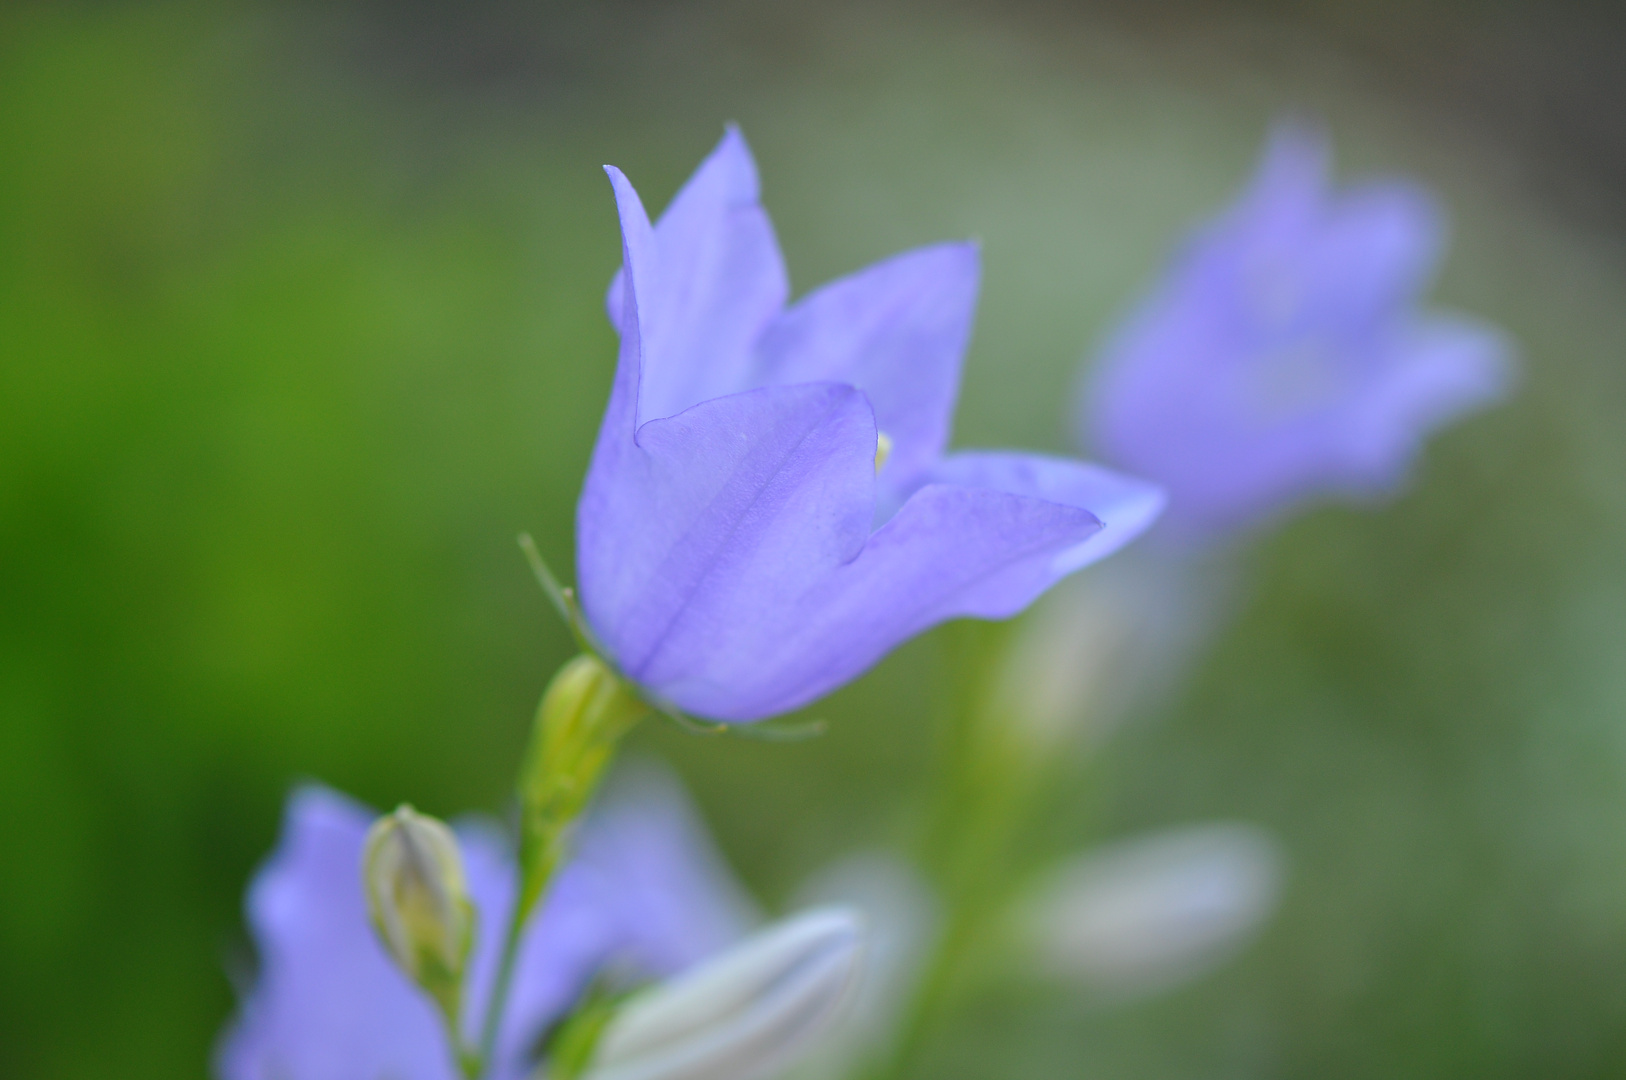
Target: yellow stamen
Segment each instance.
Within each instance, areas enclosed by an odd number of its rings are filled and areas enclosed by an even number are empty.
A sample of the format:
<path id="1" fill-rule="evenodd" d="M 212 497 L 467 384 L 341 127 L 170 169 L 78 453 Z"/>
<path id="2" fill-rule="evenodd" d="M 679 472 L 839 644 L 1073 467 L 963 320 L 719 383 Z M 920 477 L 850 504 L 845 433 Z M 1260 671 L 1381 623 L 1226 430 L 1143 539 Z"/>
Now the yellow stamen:
<path id="1" fill-rule="evenodd" d="M 881 470 L 891 453 L 893 444 L 889 436 L 883 432 L 877 431 L 877 446 L 875 456 L 875 469 L 877 473 Z"/>

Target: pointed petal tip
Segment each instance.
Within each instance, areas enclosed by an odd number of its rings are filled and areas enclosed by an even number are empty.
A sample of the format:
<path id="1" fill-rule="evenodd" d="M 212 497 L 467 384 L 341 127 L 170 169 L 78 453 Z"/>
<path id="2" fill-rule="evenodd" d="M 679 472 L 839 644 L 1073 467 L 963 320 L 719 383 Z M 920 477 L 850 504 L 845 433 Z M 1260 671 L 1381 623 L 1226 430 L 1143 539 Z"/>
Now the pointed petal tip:
<path id="1" fill-rule="evenodd" d="M 947 242 L 943 246 L 952 250 L 958 255 L 968 261 L 976 272 L 980 273 L 983 247 L 983 240 L 981 236 L 972 236 L 963 240 Z"/>
<path id="2" fill-rule="evenodd" d="M 1268 129 L 1266 142 L 1267 154 L 1277 152 L 1313 155 L 1329 158 L 1332 151 L 1330 131 L 1326 122 L 1313 112 L 1300 110 L 1286 113 L 1273 120 Z"/>
<path id="3" fill-rule="evenodd" d="M 807 909 L 796 917 L 797 924 L 809 939 L 823 940 L 833 944 L 855 941 L 862 937 L 866 929 L 867 920 L 862 910 L 852 904 L 832 903 Z"/>
<path id="4" fill-rule="evenodd" d="M 695 172 L 689 183 L 704 182 L 702 178 L 714 175 L 721 181 L 721 186 L 732 202 L 753 203 L 760 199 L 760 177 L 752 151 L 738 124 L 732 121 L 724 125 L 723 135 Z"/>
<path id="5" fill-rule="evenodd" d="M 895 271 L 907 267 L 940 275 L 959 275 L 959 279 L 975 285 L 980 282 L 982 252 L 980 241 L 976 239 L 937 242 L 906 250 L 875 263 L 840 281 L 846 281 L 872 271 L 889 268 Z"/>
<path id="6" fill-rule="evenodd" d="M 635 188 L 622 170 L 612 165 L 607 165 L 603 167 L 610 182 L 621 222 L 624 238 L 630 224 L 637 222 L 642 232 L 653 229 L 642 201 Z"/>
<path id="7" fill-rule="evenodd" d="M 606 164 L 601 167 L 611 183 L 612 187 L 618 194 L 623 189 L 631 190 L 632 186 L 625 174 L 618 166 Z"/>
<path id="8" fill-rule="evenodd" d="M 290 792 L 284 807 L 284 821 L 290 823 L 322 819 L 356 820 L 368 823 L 375 814 L 373 810 L 351 797 L 319 781 L 307 779 L 297 783 Z"/>
<path id="9" fill-rule="evenodd" d="M 1319 190 L 1325 187 L 1331 175 L 1333 150 L 1329 131 L 1321 121 L 1306 114 L 1294 114 L 1279 119 L 1271 125 L 1254 171 L 1251 185 L 1255 191 L 1266 195 L 1284 188 L 1291 191 L 1300 189 Z"/>
<path id="10" fill-rule="evenodd" d="M 1422 324 L 1419 335 L 1426 360 L 1443 401 L 1442 410 L 1447 418 L 1491 406 L 1512 396 L 1518 389 L 1523 377 L 1518 344 L 1511 334 L 1494 324 L 1466 316 L 1447 313 L 1434 315 Z"/>

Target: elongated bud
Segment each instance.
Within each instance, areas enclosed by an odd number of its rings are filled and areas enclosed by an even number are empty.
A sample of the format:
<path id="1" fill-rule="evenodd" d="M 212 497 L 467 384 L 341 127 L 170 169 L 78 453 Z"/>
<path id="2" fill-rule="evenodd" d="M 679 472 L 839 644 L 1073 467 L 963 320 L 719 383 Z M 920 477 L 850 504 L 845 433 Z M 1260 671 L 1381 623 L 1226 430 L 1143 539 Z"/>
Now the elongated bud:
<path id="1" fill-rule="evenodd" d="M 465 963 L 473 936 L 474 913 L 467 892 L 459 849 L 453 832 L 443 823 L 403 805 L 394 812 L 379 819 L 372 827 L 365 842 L 362 871 L 371 917 L 385 949 L 411 979 L 434 997 L 448 1019 L 454 1022 L 458 1014 Z"/>
<path id="2" fill-rule="evenodd" d="M 1210 824 L 1172 831 L 1081 855 L 1065 863 L 1019 908 L 1020 930 L 1038 964 L 1050 973 L 1111 993 L 1130 994 L 1161 989 L 1194 977 L 1233 955 L 1274 911 L 1279 896 L 1282 858 L 1274 841 L 1260 829 L 1242 824 Z"/>
<path id="3" fill-rule="evenodd" d="M 600 1040 L 586 1080 L 762 1080 L 791 1065 L 815 1044 L 839 1016 L 856 980 L 862 959 L 864 932 L 860 917 L 852 909 L 823 907 L 775 924 L 730 950 L 676 978 L 636 994 L 619 1011 Z"/>
<path id="4" fill-rule="evenodd" d="M 612 669 L 596 657 L 586 653 L 572 659 L 555 675 L 540 704 L 532 736 L 520 774 L 522 888 L 519 909 L 522 915 L 531 911 L 547 881 L 562 860 L 569 827 L 582 814 L 618 741 L 650 708 Z"/>
<path id="5" fill-rule="evenodd" d="M 1020 622 L 991 688 L 986 714 L 1008 738 L 1020 742 L 1029 754 L 1043 758 L 1071 744 L 1090 750 L 1104 741 L 1129 714 L 1142 712 L 1150 699 L 1175 687 L 1206 634 L 1227 611 L 1233 594 L 1226 566 L 1137 562 L 1132 551 L 1056 587 Z"/>
<path id="6" fill-rule="evenodd" d="M 1028 754 L 1045 758 L 1075 739 L 1093 743 L 1109 732 L 1119 711 L 1121 692 L 1137 627 L 1135 612 L 1092 579 L 1081 584 L 1072 583 L 1040 605 L 1018 627 L 996 676 L 989 714 L 1009 736 L 1019 740 Z"/>
<path id="7" fill-rule="evenodd" d="M 830 1080 L 871 1075 L 897 1038 L 904 1009 L 915 999 L 931 944 L 936 940 L 940 905 L 927 883 L 910 863 L 889 853 L 872 851 L 847 855 L 818 871 L 796 891 L 802 904 L 844 904 L 863 912 L 866 929 L 863 963 L 848 1007 L 794 1070 L 795 1080 Z"/>

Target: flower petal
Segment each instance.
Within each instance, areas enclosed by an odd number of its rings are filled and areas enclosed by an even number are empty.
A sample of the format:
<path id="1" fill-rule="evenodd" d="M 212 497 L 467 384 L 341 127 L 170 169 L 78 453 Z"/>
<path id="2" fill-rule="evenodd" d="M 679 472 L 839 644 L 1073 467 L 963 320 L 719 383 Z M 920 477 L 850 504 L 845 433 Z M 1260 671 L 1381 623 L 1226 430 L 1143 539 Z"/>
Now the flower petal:
<path id="1" fill-rule="evenodd" d="M 595 462 L 578 510 L 578 572 L 584 608 L 598 635 L 630 678 L 684 707 L 711 714 L 712 706 L 727 700 L 735 665 L 754 666 L 760 653 L 777 649 L 778 643 L 750 636 L 765 612 L 784 611 L 813 584 L 861 549 L 874 511 L 874 417 L 862 393 L 840 384 L 806 384 L 762 389 L 704 403 L 677 416 L 648 423 L 612 473 Z"/>
<path id="2" fill-rule="evenodd" d="M 982 488 L 1038 498 L 1087 510 L 1100 520 L 1102 528 L 1065 555 L 1058 564 L 1067 573 L 1111 555 L 1145 531 L 1155 521 L 1165 506 L 1166 496 L 1160 487 L 1112 470 L 1071 459 L 1005 451 L 960 452 L 941 460 L 930 472 L 934 482 Z"/>
<path id="3" fill-rule="evenodd" d="M 1248 186 L 1232 208 L 1218 219 L 1211 229 L 1242 234 L 1265 246 L 1291 248 L 1322 217 L 1330 181 L 1331 142 L 1322 126 L 1301 120 L 1278 122 L 1270 131 L 1265 149 Z"/>
<path id="4" fill-rule="evenodd" d="M 653 297 L 658 293 L 659 260 L 654 233 L 638 195 L 622 173 L 612 166 L 605 166 L 618 206 L 623 242 L 623 267 L 610 291 L 613 296 L 619 287 L 621 302 L 611 305 L 616 314 L 620 341 L 616 368 L 606 409 L 596 442 L 588 479 L 601 469 L 614 469 L 620 458 L 632 450 L 637 429 L 645 348 L 640 308 L 654 305 Z"/>
<path id="5" fill-rule="evenodd" d="M 1307 245 L 1304 270 L 1316 309 L 1304 317 L 1321 326 L 1357 334 L 1414 299 L 1433 275 L 1447 242 L 1443 212 L 1428 191 L 1416 184 L 1400 180 L 1375 181 L 1349 189 L 1334 201 L 1314 242 Z"/>
<path id="6" fill-rule="evenodd" d="M 583 830 L 577 858 L 580 865 L 606 885 L 603 899 L 621 930 L 617 958 L 647 976 L 668 977 L 732 945 L 745 936 L 758 920 L 757 908 L 732 875 L 677 776 L 668 768 L 646 758 L 619 766 Z"/>
<path id="7" fill-rule="evenodd" d="M 740 607 L 727 627 L 727 640 L 707 656 L 709 683 L 690 688 L 694 710 L 723 720 L 749 721 L 800 707 L 857 676 L 903 641 L 947 618 L 964 615 L 1001 619 L 1016 613 L 1072 568 L 1068 561 L 1101 524 L 1089 511 L 1045 500 L 986 489 L 930 484 L 916 492 L 897 514 L 871 536 L 859 556 L 812 582 L 804 594 L 790 602 Z"/>
<path id="8" fill-rule="evenodd" d="M 638 416 L 639 422 L 670 416 L 704 400 L 748 389 L 752 345 L 770 320 L 784 307 L 789 283 L 769 219 L 759 203 L 759 184 L 754 162 L 742 134 L 731 126 L 717 147 L 682 188 L 653 229 L 652 257 L 640 271 L 638 289 L 643 371 Z M 618 272 L 606 298 L 612 324 L 625 326 L 624 272 Z M 623 199 L 623 228 L 628 210 Z"/>
<path id="9" fill-rule="evenodd" d="M 1516 379 L 1516 350 L 1510 338 L 1493 326 L 1467 317 L 1436 315 L 1415 319 L 1405 330 L 1394 351 L 1398 358 L 1372 384 L 1344 426 L 1341 447 L 1353 486 L 1361 490 L 1388 490 L 1400 483 L 1424 439 L 1433 431 L 1507 396 Z"/>
<path id="10" fill-rule="evenodd" d="M 766 385 L 819 381 L 848 382 L 866 393 L 874 409 L 878 427 L 891 441 L 890 453 L 879 479 L 900 501 L 947 445 L 963 357 L 971 330 L 979 282 L 979 251 L 973 243 L 952 243 L 923 248 L 894 257 L 825 286 L 803 299 L 771 324 L 758 345 L 757 383 Z"/>
<path id="11" fill-rule="evenodd" d="M 554 879 L 539 910 L 533 914 L 521 940 L 514 977 L 490 1075 L 503 1080 L 519 1080 L 532 1072 L 535 1045 L 542 1034 L 571 1008 L 592 977 L 619 946 L 621 929 L 605 910 L 606 883 L 584 870 L 574 858 Z M 477 939 L 470 969 L 464 1033 L 470 1045 L 479 1039 L 517 887 L 515 870 L 505 839 L 493 825 L 462 823 L 459 828 L 471 894 L 478 912 Z"/>

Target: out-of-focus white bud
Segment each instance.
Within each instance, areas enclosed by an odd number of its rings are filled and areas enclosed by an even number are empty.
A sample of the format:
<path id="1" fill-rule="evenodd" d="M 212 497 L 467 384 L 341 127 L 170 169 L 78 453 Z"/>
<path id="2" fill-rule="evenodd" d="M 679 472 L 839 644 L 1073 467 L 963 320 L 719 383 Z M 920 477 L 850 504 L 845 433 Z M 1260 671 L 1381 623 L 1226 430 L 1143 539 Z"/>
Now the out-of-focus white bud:
<path id="1" fill-rule="evenodd" d="M 860 967 L 865 937 L 861 916 L 848 908 L 827 908 L 810 911 L 768 927 L 737 946 L 675 978 L 632 996 L 610 1022 L 598 1044 L 585 1080 L 761 1080 L 793 1064 L 835 1022 L 849 996 Z"/>
<path id="2" fill-rule="evenodd" d="M 452 831 L 442 822 L 404 805 L 373 824 L 365 842 L 362 871 L 370 912 L 378 934 L 388 953 L 410 978 L 432 995 L 449 1018 L 457 1017 L 464 966 L 473 936 L 474 911 L 468 897 L 458 844 Z"/>
<path id="3" fill-rule="evenodd" d="M 1017 928 L 1041 970 L 1113 994 L 1131 995 L 1164 989 L 1203 973 L 1237 953 L 1276 908 L 1281 888 L 1283 858 L 1275 841 L 1264 831 L 1246 824 L 1216 823 L 1171 831 L 1082 854 L 1057 867 L 1016 910 Z"/>
<path id="4" fill-rule="evenodd" d="M 1058 585 L 1020 621 L 992 687 L 987 710 L 990 721 L 1026 743 L 1031 754 L 1041 757 L 1068 743 L 1094 744 L 1106 739 L 1128 712 L 1157 690 L 1176 686 L 1195 648 L 1229 607 L 1232 590 L 1228 564 L 1163 563 L 1131 551 Z"/>
<path id="5" fill-rule="evenodd" d="M 850 1006 L 792 1074 L 798 1080 L 831 1080 L 860 1074 L 860 1068 L 881 1055 L 894 1039 L 903 1007 L 912 999 L 927 951 L 936 936 L 939 920 L 938 904 L 928 885 L 907 862 L 884 852 L 864 852 L 844 857 L 819 871 L 796 892 L 800 905 L 843 904 L 862 912 L 867 930 L 863 962 Z"/>
<path id="6" fill-rule="evenodd" d="M 1017 629 L 997 675 L 993 695 L 993 715 L 1039 754 L 1047 753 L 1079 734 L 1090 741 L 1103 736 L 1115 725 L 1121 689 L 1111 680 L 1124 677 L 1137 627 L 1135 610 L 1113 591 L 1087 580 L 1037 607 Z"/>

